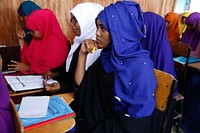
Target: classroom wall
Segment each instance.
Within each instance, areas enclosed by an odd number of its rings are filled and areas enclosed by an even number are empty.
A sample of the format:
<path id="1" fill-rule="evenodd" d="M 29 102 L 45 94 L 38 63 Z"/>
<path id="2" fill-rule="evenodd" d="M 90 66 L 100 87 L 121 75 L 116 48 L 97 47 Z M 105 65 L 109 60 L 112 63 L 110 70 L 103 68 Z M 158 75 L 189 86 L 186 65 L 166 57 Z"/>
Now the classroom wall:
<path id="1" fill-rule="evenodd" d="M 0 0 L 0 17 L 1 15 L 0 24 L 0 34 L 1 32 L 0 39 L 0 44 L 9 45 L 16 45 L 17 43 L 17 38 L 16 33 L 18 29 L 22 28 L 21 26 L 20 19 L 17 13 L 17 10 L 21 2 L 25 1 L 23 0 Z M 87 1 L 99 3 L 104 6 L 110 5 L 109 4 L 118 1 L 116 0 L 32 0 L 36 3 L 41 7 L 44 8 L 48 8 L 52 10 L 53 10 L 57 17 L 63 31 L 70 41 L 72 42 L 74 36 L 71 30 L 69 20 L 69 12 L 76 4 Z M 176 0 L 136 0 L 134 1 L 140 3 L 141 7 L 143 11 L 152 11 L 157 13 L 163 16 L 168 12 L 173 10 Z"/>

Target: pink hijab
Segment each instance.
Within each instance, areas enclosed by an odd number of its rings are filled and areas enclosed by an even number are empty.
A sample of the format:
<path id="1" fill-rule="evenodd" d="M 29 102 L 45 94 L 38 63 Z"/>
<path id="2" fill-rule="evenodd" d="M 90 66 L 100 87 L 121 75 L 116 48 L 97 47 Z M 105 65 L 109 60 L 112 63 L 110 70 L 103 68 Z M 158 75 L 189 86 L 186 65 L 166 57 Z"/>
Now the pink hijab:
<path id="1" fill-rule="evenodd" d="M 21 53 L 25 55 L 22 58 L 23 63 L 28 64 L 30 67 L 30 72 L 23 72 L 21 73 L 28 74 L 42 74 L 46 71 L 51 69 L 52 68 L 60 66 L 64 63 L 67 56 L 69 50 L 67 40 L 62 31 L 57 19 L 55 15 L 51 10 L 47 9 L 43 9 L 41 10 L 37 10 L 33 12 L 33 13 L 29 15 L 26 21 L 26 27 L 30 30 L 34 31 L 35 30 L 39 31 L 42 36 L 43 36 L 42 40 L 38 40 L 33 38 L 29 46 L 24 53 L 23 53 L 23 48 Z"/>

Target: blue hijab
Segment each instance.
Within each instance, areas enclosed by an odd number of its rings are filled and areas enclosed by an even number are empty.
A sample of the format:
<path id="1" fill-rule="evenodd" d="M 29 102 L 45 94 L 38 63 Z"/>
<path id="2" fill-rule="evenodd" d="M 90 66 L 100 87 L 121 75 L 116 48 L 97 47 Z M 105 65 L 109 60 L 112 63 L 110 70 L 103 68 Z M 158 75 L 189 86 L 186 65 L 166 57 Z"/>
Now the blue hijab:
<path id="1" fill-rule="evenodd" d="M 155 101 L 153 95 L 156 88 L 157 83 L 154 74 L 152 61 L 150 60 L 148 51 L 142 49 L 140 40 L 145 36 L 144 29 L 144 25 L 143 14 L 140 8 L 139 4 L 131 1 L 122 1 L 110 5 L 103 10 L 97 17 L 103 24 L 106 29 L 110 34 L 112 41 L 108 48 L 104 49 L 101 54 L 101 58 L 102 64 L 106 72 L 114 72 L 114 87 L 113 89 L 114 95 L 121 98 L 121 102 L 119 103 L 115 100 L 115 107 L 116 111 L 122 110 L 136 118 L 145 116 L 149 116 L 153 111 L 155 106 Z M 131 108 L 134 107 L 134 109 Z"/>
<path id="2" fill-rule="evenodd" d="M 155 68 L 173 75 L 176 79 L 176 74 L 174 65 L 173 56 L 168 39 L 166 32 L 166 27 L 165 20 L 159 15 L 155 13 L 151 12 L 145 12 L 144 15 L 144 20 L 146 27 L 146 38 L 143 38 L 141 42 L 142 43 L 142 47 L 150 52 L 150 57 L 152 60 L 154 64 L 154 68 Z M 174 95 L 177 95 L 178 89 L 177 87 Z"/>
<path id="3" fill-rule="evenodd" d="M 22 3 L 21 4 L 18 9 L 18 14 L 22 16 L 29 16 L 33 11 L 41 9 L 39 6 L 32 1 L 25 1 Z M 25 41 L 28 45 L 31 41 L 32 37 L 29 33 L 27 36 L 26 34 Z M 29 31 L 25 26 L 25 30 L 24 28 L 25 33 L 29 32 Z"/>
<path id="4" fill-rule="evenodd" d="M 142 47 L 150 52 L 150 57 L 152 60 L 154 64 L 154 68 L 164 71 L 171 74 L 175 77 L 176 77 L 174 65 L 173 56 L 168 40 L 166 32 L 166 28 L 165 21 L 161 16 L 152 12 L 145 12 L 144 14 L 144 18 L 147 31 L 146 36 L 146 38 L 142 39 Z"/>

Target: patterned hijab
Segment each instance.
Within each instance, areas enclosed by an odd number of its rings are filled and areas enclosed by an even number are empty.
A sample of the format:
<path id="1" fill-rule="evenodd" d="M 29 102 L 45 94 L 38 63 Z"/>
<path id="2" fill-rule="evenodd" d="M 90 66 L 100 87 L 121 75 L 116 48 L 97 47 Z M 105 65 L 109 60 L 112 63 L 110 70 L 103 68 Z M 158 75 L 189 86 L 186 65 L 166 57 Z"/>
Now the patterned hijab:
<path id="1" fill-rule="evenodd" d="M 171 28 L 167 30 L 168 40 L 171 41 L 179 41 L 180 36 L 180 32 L 178 22 L 178 14 L 177 14 L 173 12 L 170 12 L 166 14 L 165 19 L 166 20 L 172 23 L 172 27 Z"/>
<path id="2" fill-rule="evenodd" d="M 185 43 L 190 45 L 193 51 L 196 49 L 198 44 L 199 44 L 200 40 L 200 13 L 196 12 L 192 13 L 188 18 L 187 17 L 186 24 L 190 24 L 195 26 L 195 28 L 194 32 L 189 31 L 188 28 L 186 30 L 182 38 L 181 42 Z"/>
<path id="3" fill-rule="evenodd" d="M 152 61 L 149 57 L 148 51 L 142 49 L 141 43 L 140 41 L 145 35 L 143 14 L 139 5 L 140 4 L 130 1 L 120 1 L 112 4 L 107 7 L 102 11 L 100 13 L 97 18 L 102 22 L 105 28 L 109 33 L 111 37 L 111 44 L 106 48 L 102 50 L 101 54 L 101 58 L 102 64 L 106 72 L 110 73 L 114 71 L 114 86 L 113 90 L 115 95 L 120 97 L 123 102 L 128 103 L 132 103 L 138 106 L 142 100 L 148 101 L 150 100 L 145 98 L 151 98 L 155 90 L 157 82 L 154 77 Z M 139 116 L 143 113 L 147 115 L 146 107 L 136 106 L 137 110 L 128 110 Z M 140 99 L 136 101 L 134 99 L 135 95 L 143 95 L 144 90 L 148 96 L 144 95 L 144 99 Z M 148 103 L 153 109 L 155 105 L 151 103 Z M 115 111 L 119 111 L 117 105 Z M 144 79 L 149 79 L 144 82 L 143 83 Z M 149 112 L 153 113 L 150 109 Z M 140 94 L 142 91 L 143 94 Z M 140 112 L 136 111 L 140 110 Z"/>
<path id="4" fill-rule="evenodd" d="M 18 9 L 18 14 L 20 14 L 22 16 L 29 16 L 33 11 L 41 9 L 39 6 L 32 1 L 25 1 L 23 2 L 22 2 Z M 31 41 L 32 37 L 30 34 L 27 34 L 25 38 L 25 42 L 29 45 Z M 29 32 L 29 31 L 25 26 L 24 32 L 25 30 L 25 33 Z"/>
<path id="5" fill-rule="evenodd" d="M 98 4 L 89 2 L 84 2 L 86 3 L 81 3 L 75 6 L 70 12 L 71 13 L 74 15 L 78 22 L 80 26 L 81 34 L 82 35 L 78 36 L 75 37 L 73 45 L 72 44 L 71 49 L 67 58 L 66 65 L 66 70 L 68 73 L 69 69 L 73 56 L 73 54 L 85 38 L 86 39 L 94 39 L 95 41 L 95 32 L 96 30 L 95 19 L 101 10 L 103 10 L 104 7 Z M 93 64 L 100 55 L 101 50 L 99 49 L 92 53 L 90 53 L 87 55 L 86 66 L 86 71 L 88 67 Z"/>
<path id="6" fill-rule="evenodd" d="M 192 13 L 190 12 L 184 12 L 181 16 L 180 20 L 179 21 L 180 34 L 182 35 L 182 33 L 184 33 L 187 27 L 187 25 L 182 23 L 182 17 L 188 18 L 187 17 Z"/>

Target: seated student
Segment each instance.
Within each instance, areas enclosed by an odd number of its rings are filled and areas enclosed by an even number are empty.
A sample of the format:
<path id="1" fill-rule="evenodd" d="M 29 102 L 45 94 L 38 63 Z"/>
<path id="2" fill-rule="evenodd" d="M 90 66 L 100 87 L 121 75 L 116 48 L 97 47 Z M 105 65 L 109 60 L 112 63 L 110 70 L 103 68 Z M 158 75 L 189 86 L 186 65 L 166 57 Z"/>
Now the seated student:
<path id="1" fill-rule="evenodd" d="M 1 100 L 0 105 L 0 124 L 1 122 L 0 131 L 2 133 L 14 133 L 14 123 L 13 118 L 11 113 L 10 104 L 10 98 L 7 86 L 6 85 L 6 84 L 2 75 L 2 73 L 0 70 L 0 102 Z"/>
<path id="2" fill-rule="evenodd" d="M 190 56 L 198 58 L 200 58 L 200 13 L 196 12 L 193 13 L 189 16 L 188 17 L 186 21 L 187 27 L 186 31 L 185 32 L 181 41 L 182 42 L 190 45 L 191 49 L 191 53 Z"/>
<path id="3" fill-rule="evenodd" d="M 186 22 L 185 24 L 187 17 L 192 13 L 190 12 L 184 12 L 183 14 L 182 12 L 181 18 L 179 20 L 179 26 L 181 37 L 181 39 L 187 27 Z"/>
<path id="4" fill-rule="evenodd" d="M 184 110 L 182 126 L 183 131 L 187 133 L 195 133 L 200 132 L 199 120 L 200 118 L 200 88 L 200 72 L 190 68 L 189 70 L 188 68 L 187 76 L 188 82 L 187 80 L 187 85 L 185 93 L 184 104 Z M 186 43 L 190 45 L 192 49 L 190 56 L 200 58 L 200 26 L 199 28 L 200 20 L 200 13 L 194 12 L 196 13 L 192 13 L 186 20 L 187 28 L 183 36 L 182 42 Z"/>
<path id="5" fill-rule="evenodd" d="M 174 64 L 173 57 L 169 42 L 167 37 L 166 30 L 165 20 L 159 15 L 155 13 L 151 12 L 145 12 L 144 15 L 144 20 L 146 27 L 146 37 L 142 39 L 142 47 L 150 52 L 150 57 L 152 60 L 154 64 L 154 68 L 155 68 L 173 75 L 176 79 L 176 76 Z M 174 98 L 170 105 L 170 110 L 167 114 L 167 121 L 165 121 L 165 127 L 164 132 L 168 133 L 169 131 L 170 133 L 173 119 L 173 113 L 175 108 L 175 104 L 176 102 Z M 152 119 L 156 119 L 153 121 L 158 121 L 158 124 L 161 124 L 158 119 L 162 119 L 164 114 L 164 113 L 161 112 L 156 110 L 155 109 L 154 114 Z M 152 132 L 156 132 L 160 130 L 159 128 L 155 127 L 154 127 Z M 178 89 L 177 89 L 174 95 L 175 96 L 177 95 Z M 154 126 L 154 123 L 152 123 L 152 126 Z"/>
<path id="6" fill-rule="evenodd" d="M 66 60 L 66 66 L 65 66 L 60 70 L 57 68 L 51 69 L 51 71 L 47 71 L 44 75 L 45 80 L 46 79 L 50 78 L 54 78 L 59 81 L 59 83 L 47 84 L 45 82 L 45 87 L 47 91 L 55 92 L 60 90 L 61 93 L 66 92 L 72 92 L 74 88 L 73 85 L 74 79 L 74 75 L 77 63 L 79 50 L 80 49 L 80 45 L 85 38 L 90 38 L 95 39 L 95 29 L 96 31 L 95 19 L 100 11 L 103 10 L 103 6 L 102 6 L 98 4 L 89 2 L 84 2 L 86 3 L 81 3 L 77 5 L 70 11 L 71 19 L 70 18 L 71 22 L 72 31 L 74 32 L 75 36 L 74 42 L 71 47 L 71 49 Z M 86 67 L 86 71 L 87 70 L 89 66 L 93 64 L 100 55 L 100 49 L 99 49 L 87 55 Z"/>
<path id="7" fill-rule="evenodd" d="M 143 32 L 144 25 L 143 14 L 138 3 L 131 1 L 120 1 L 110 5 L 100 12 L 96 20 L 97 31 L 96 32 L 96 41 L 90 39 L 84 40 L 80 48 L 78 62 L 75 74 L 75 81 L 78 85 L 79 95 L 75 100 L 79 100 L 79 110 L 77 113 L 77 119 L 78 128 L 81 124 L 81 120 L 83 120 L 83 132 L 104 133 L 129 133 L 134 131 L 134 133 L 145 133 L 149 132 L 151 121 L 151 116 L 155 108 L 155 101 L 154 94 L 157 84 L 154 74 L 152 62 L 147 51 L 142 48 L 140 41 L 145 35 Z M 100 56 L 96 62 L 85 71 L 85 66 L 87 54 L 91 52 L 94 47 L 103 48 Z"/>
<path id="8" fill-rule="evenodd" d="M 27 19 L 26 22 L 26 27 L 31 31 L 30 33 L 33 37 L 29 46 L 25 45 L 23 37 L 19 36 L 20 41 L 21 53 L 22 62 L 12 61 L 11 62 L 15 64 L 12 64 L 8 65 L 11 71 L 12 70 L 19 71 L 23 74 L 42 74 L 46 71 L 51 69 L 55 67 L 62 66 L 64 63 L 68 53 L 68 44 L 67 39 L 63 33 L 56 17 L 54 13 L 51 11 L 47 9 L 40 9 L 42 10 L 37 10 L 30 14 Z"/>
<path id="9" fill-rule="evenodd" d="M 150 52 L 150 57 L 152 60 L 154 64 L 154 68 L 164 71 L 171 74 L 175 77 L 176 77 L 174 65 L 173 57 L 169 42 L 168 41 L 167 37 L 166 32 L 165 20 L 159 15 L 155 13 L 151 12 L 145 12 L 144 15 L 144 19 L 146 27 L 146 37 L 142 39 L 142 47 Z"/>
<path id="10" fill-rule="evenodd" d="M 19 14 L 23 24 L 24 27 L 25 25 L 25 22 L 27 18 L 33 11 L 41 9 L 39 6 L 32 1 L 25 1 L 21 3 L 18 9 L 18 14 Z M 30 34 L 25 34 L 29 32 L 29 30 L 25 27 L 24 30 L 19 30 L 17 33 L 17 35 L 23 37 L 27 45 L 29 45 L 31 41 L 32 37 Z"/>
<path id="11" fill-rule="evenodd" d="M 166 22 L 166 26 L 168 39 L 170 41 L 179 41 L 180 39 L 180 32 L 178 22 L 178 14 L 177 14 L 173 12 L 170 12 L 166 14 L 164 18 Z"/>

